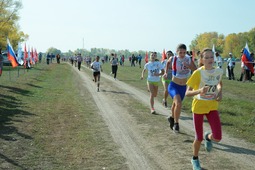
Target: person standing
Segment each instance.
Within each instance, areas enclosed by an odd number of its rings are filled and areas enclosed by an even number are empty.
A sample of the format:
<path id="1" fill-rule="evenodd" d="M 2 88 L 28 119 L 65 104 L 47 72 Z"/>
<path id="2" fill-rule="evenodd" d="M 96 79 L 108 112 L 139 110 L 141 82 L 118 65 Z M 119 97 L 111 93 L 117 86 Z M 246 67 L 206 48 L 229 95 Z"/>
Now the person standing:
<path id="1" fill-rule="evenodd" d="M 186 56 L 186 49 L 187 49 L 185 44 L 179 44 L 176 51 L 177 55 L 178 56 L 170 57 L 169 59 L 166 66 L 166 70 L 172 69 L 172 80 L 169 85 L 168 88 L 168 92 L 171 97 L 172 97 L 173 101 L 171 109 L 171 115 L 168 119 L 168 120 L 170 124 L 170 129 L 174 131 L 175 132 L 179 132 L 179 120 L 181 112 L 182 102 L 184 98 L 186 90 L 186 84 L 187 80 L 190 75 L 191 71 L 195 71 L 196 67 L 193 61 L 187 54 Z M 164 75 L 164 78 L 167 78 L 169 73 L 167 71 Z"/>
<path id="2" fill-rule="evenodd" d="M 234 71 L 235 63 L 235 59 L 233 58 L 232 53 L 229 53 L 229 57 L 227 61 L 227 65 L 228 75 L 228 79 L 231 80 L 231 79 L 235 80 Z"/>
<path id="3" fill-rule="evenodd" d="M 161 62 L 157 60 L 157 56 L 156 52 L 152 52 L 150 56 L 150 59 L 151 61 L 145 64 L 144 67 L 143 72 L 142 70 L 141 80 L 143 80 L 145 71 L 148 70 L 147 85 L 150 92 L 150 97 L 151 113 L 154 114 L 156 113 L 154 107 L 154 99 L 157 95 L 158 91 L 158 86 L 160 81 L 160 77 L 159 76 L 164 74 L 164 67 L 161 63 Z"/>
<path id="4" fill-rule="evenodd" d="M 164 97 L 162 101 L 163 106 L 167 108 L 167 98 L 169 94 L 168 93 L 168 86 L 171 81 L 172 77 L 172 68 L 171 70 L 170 66 L 168 70 L 165 70 L 165 72 L 168 72 L 168 77 L 164 78 L 162 75 L 162 82 L 164 89 L 164 93 L 163 97 Z M 163 61 L 162 62 L 163 67 L 166 68 L 166 66 L 167 62 L 170 57 L 174 56 L 175 55 L 171 52 L 173 51 L 167 51 L 166 56 L 167 54 L 167 58 Z"/>
<path id="5" fill-rule="evenodd" d="M 138 60 L 139 67 L 141 68 L 141 65 L 142 57 L 140 53 L 137 58 Z"/>
<path id="6" fill-rule="evenodd" d="M 112 52 L 111 56 L 112 55 L 111 63 L 112 69 L 112 74 L 114 74 L 114 79 L 116 80 L 117 73 L 118 67 L 118 61 L 117 54 L 113 54 Z"/>
<path id="7" fill-rule="evenodd" d="M 204 116 L 206 116 L 211 128 L 211 132 L 205 132 L 204 137 L 204 143 L 206 151 L 210 152 L 212 149 L 212 141 L 219 142 L 222 138 L 222 134 L 221 123 L 218 110 L 218 103 L 222 98 L 222 81 L 223 70 L 219 68 L 214 68 L 213 63 L 214 65 L 214 58 L 212 50 L 206 47 L 201 53 L 201 57 L 199 66 L 202 66 L 196 70 L 191 76 L 187 82 L 187 86 L 186 96 L 194 96 L 192 104 L 193 121 L 194 125 L 195 133 L 195 138 L 193 144 L 193 156 L 191 160 L 192 165 L 194 170 L 201 170 L 200 162 L 198 157 L 201 144 L 203 140 L 203 126 Z"/>
<path id="8" fill-rule="evenodd" d="M 93 78 L 95 79 L 93 79 L 97 86 L 97 92 L 99 92 L 100 82 L 100 72 L 103 71 L 101 62 L 99 61 L 100 57 L 98 56 L 97 56 L 94 62 L 91 63 L 91 68 L 93 72 Z"/>
<path id="9" fill-rule="evenodd" d="M 4 59 L 2 53 L 2 48 L 0 46 L 0 77 L 2 75 L 3 67 L 3 63 Z"/>
<path id="10" fill-rule="evenodd" d="M 57 59 L 57 63 L 60 64 L 60 54 L 57 54 L 56 59 Z"/>
<path id="11" fill-rule="evenodd" d="M 216 62 L 218 67 L 221 68 L 222 68 L 223 61 L 222 58 L 218 52 L 215 53 L 217 61 Z"/>
<path id="12" fill-rule="evenodd" d="M 83 62 L 83 59 L 81 55 L 81 53 L 79 53 L 77 57 L 78 67 L 79 72 L 80 71 L 82 60 Z"/>

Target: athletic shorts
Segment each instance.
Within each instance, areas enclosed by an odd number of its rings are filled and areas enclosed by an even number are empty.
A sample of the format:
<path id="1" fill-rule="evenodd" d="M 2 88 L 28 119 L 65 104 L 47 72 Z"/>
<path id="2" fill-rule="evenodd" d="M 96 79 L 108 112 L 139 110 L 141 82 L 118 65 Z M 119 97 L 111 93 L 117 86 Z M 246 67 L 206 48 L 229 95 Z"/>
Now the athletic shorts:
<path id="1" fill-rule="evenodd" d="M 184 85 L 179 85 L 171 81 L 169 85 L 168 86 L 168 92 L 169 94 L 172 98 L 173 100 L 174 96 L 179 95 L 180 95 L 182 101 L 184 99 L 186 91 L 186 87 L 188 86 Z"/>
<path id="2" fill-rule="evenodd" d="M 146 81 L 149 83 L 147 84 L 153 84 L 151 85 L 158 86 L 159 84 L 159 82 Z"/>
<path id="3" fill-rule="evenodd" d="M 93 72 L 93 76 L 96 76 L 100 75 L 100 72 Z"/>
<path id="4" fill-rule="evenodd" d="M 162 76 L 162 82 L 164 83 L 168 83 L 168 84 L 172 81 L 168 79 L 164 79 Z"/>

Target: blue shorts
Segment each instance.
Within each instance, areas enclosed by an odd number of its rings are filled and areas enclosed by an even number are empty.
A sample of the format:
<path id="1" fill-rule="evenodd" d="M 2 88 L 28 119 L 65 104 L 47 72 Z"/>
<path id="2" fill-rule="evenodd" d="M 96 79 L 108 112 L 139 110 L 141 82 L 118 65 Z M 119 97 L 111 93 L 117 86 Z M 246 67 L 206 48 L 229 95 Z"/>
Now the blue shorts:
<path id="1" fill-rule="evenodd" d="M 188 86 L 184 85 L 179 85 L 171 81 L 169 85 L 168 86 L 168 92 L 169 94 L 172 98 L 173 100 L 174 96 L 179 95 L 180 95 L 182 101 L 184 99 L 186 91 L 186 87 Z"/>

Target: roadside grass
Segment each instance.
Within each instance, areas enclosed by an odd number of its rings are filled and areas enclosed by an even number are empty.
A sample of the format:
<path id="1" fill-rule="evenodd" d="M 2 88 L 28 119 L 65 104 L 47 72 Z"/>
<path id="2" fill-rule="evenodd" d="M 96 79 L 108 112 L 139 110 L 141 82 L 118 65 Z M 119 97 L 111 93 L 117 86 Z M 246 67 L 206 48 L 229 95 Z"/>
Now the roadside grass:
<path id="1" fill-rule="evenodd" d="M 17 77 L 16 69 L 10 71 L 11 77 L 8 72 L 6 67 L 1 78 L 0 76 L 0 167 L 4 169 L 101 169 L 104 167 L 111 169 L 127 169 L 125 162 L 125 158 L 120 155 L 117 145 L 114 142 L 107 127 L 98 112 L 96 105 L 91 99 L 92 97 L 88 91 L 81 86 L 82 82 L 79 79 L 67 64 L 49 64 L 51 65 L 40 64 L 29 70 L 24 70 L 20 67 L 20 77 Z"/>
<path id="2" fill-rule="evenodd" d="M 253 143 L 255 143 L 255 89 L 255 82 L 245 82 L 245 83 L 234 80 L 228 80 L 224 74 L 223 79 L 223 99 L 220 103 L 219 108 L 219 112 L 220 112 L 223 130 L 228 131 L 226 132 L 234 137 L 241 138 Z M 144 80 L 140 80 L 140 78 L 144 63 L 142 63 L 142 68 L 137 67 L 130 67 L 130 62 L 126 61 L 124 66 L 118 66 L 117 79 L 133 86 L 144 91 L 147 91 L 146 78 Z M 191 115 L 191 106 L 192 98 L 186 97 L 183 102 L 182 111 Z M 237 63 L 234 70 L 236 79 L 240 77 L 241 70 L 240 63 Z M 161 103 L 163 96 L 163 87 L 160 82 L 158 95 L 157 100 Z M 103 65 L 103 69 L 106 74 L 110 74 L 111 70 L 111 66 L 108 62 Z M 172 100 L 169 96 L 168 101 L 169 105 L 171 104 Z M 226 64 L 225 62 L 223 67 L 224 73 L 226 68 Z M 145 75 L 147 76 L 147 72 Z"/>

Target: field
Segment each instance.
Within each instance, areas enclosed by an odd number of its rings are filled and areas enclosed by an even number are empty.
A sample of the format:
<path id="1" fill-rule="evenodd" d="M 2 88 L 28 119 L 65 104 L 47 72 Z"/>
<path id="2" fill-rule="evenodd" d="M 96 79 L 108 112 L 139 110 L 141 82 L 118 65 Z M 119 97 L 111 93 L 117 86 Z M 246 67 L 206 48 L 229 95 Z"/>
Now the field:
<path id="1" fill-rule="evenodd" d="M 113 140 L 107 126 L 101 116 L 97 114 L 99 111 L 90 94 L 82 85 L 84 83 L 74 71 L 66 63 L 45 65 L 44 63 L 35 66 L 32 70 L 24 70 L 21 66 L 19 72 L 19 78 L 17 68 L 9 70 L 9 67 L 5 67 L 3 74 L 0 78 L 0 169 L 101 169 L 106 166 L 110 169 L 128 169 L 125 163 L 125 158 L 118 150 L 118 145 Z M 252 82 L 243 83 L 238 81 L 228 80 L 224 77 L 223 82 L 224 87 L 223 92 L 224 96 L 219 108 L 221 115 L 223 130 L 228 132 L 231 136 L 255 143 L 255 108 L 254 103 L 255 99 L 254 88 L 255 84 Z M 143 114 L 139 114 L 146 111 L 146 107 L 134 101 L 128 99 L 124 101 L 131 104 L 133 107 L 127 108 L 132 116 L 136 118 L 144 132 L 149 141 L 157 143 L 155 136 L 162 138 L 162 142 L 169 139 L 164 136 L 169 132 L 164 130 L 159 133 L 160 129 L 169 128 L 162 124 L 166 120 L 162 117 L 156 117 L 152 119 L 143 119 L 148 116 Z M 147 91 L 146 80 L 140 80 L 142 68 L 136 67 L 130 67 L 129 63 L 125 63 L 125 66 L 119 66 L 117 77 L 119 81 L 129 84 L 145 92 Z M 184 101 L 183 111 L 191 115 L 190 110 L 191 98 L 186 98 Z M 104 73 L 108 74 L 112 71 L 109 63 L 103 65 Z M 161 84 L 157 100 L 161 101 L 163 92 Z M 164 143 L 158 149 L 164 148 L 166 153 L 169 146 Z M 240 70 L 236 67 L 235 71 L 237 78 Z M 107 80 L 102 79 L 102 85 L 108 84 Z M 187 136 L 188 142 L 192 140 L 193 136 Z M 145 125 L 154 125 L 149 128 L 144 128 Z M 118 89 L 115 90 L 111 93 L 118 93 Z M 119 96 L 124 96 L 126 93 L 120 93 Z M 167 103 L 171 103 L 170 97 Z M 231 167 L 230 163 L 225 167 Z M 89 69 L 84 71 L 90 73 Z"/>

